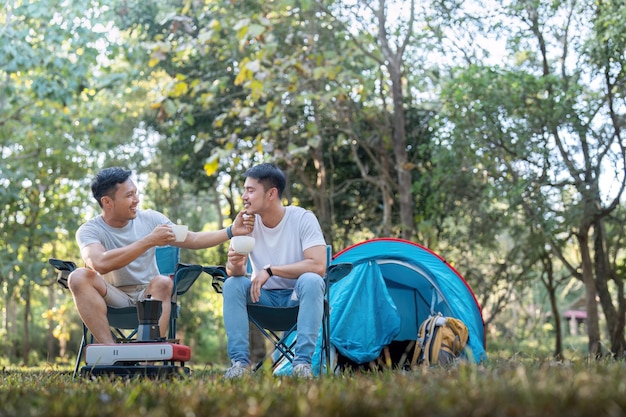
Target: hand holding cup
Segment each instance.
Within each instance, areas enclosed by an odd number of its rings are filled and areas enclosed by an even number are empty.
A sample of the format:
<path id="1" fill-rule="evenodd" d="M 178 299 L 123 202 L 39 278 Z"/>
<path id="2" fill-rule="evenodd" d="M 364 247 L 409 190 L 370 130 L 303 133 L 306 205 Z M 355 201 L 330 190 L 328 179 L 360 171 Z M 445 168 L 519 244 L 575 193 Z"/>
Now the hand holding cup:
<path id="1" fill-rule="evenodd" d="M 254 247 L 255 241 L 254 237 L 248 236 L 234 236 L 231 239 L 231 245 L 235 252 L 242 254 L 247 254 L 251 252 Z"/>

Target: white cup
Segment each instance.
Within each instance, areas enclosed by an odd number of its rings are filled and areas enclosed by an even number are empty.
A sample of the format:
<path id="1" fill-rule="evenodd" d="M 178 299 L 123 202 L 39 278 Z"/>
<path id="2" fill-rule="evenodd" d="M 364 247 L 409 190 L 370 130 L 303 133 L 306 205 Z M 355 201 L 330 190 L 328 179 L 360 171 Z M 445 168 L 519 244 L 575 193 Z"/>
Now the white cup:
<path id="1" fill-rule="evenodd" d="M 182 242 L 185 240 L 188 233 L 188 226 L 186 225 L 171 225 L 173 233 L 174 231 L 175 237 L 177 242 Z"/>
<path id="2" fill-rule="evenodd" d="M 247 254 L 251 252 L 254 246 L 255 242 L 255 238 L 248 236 L 234 236 L 231 239 L 231 245 L 236 252 L 242 254 Z"/>

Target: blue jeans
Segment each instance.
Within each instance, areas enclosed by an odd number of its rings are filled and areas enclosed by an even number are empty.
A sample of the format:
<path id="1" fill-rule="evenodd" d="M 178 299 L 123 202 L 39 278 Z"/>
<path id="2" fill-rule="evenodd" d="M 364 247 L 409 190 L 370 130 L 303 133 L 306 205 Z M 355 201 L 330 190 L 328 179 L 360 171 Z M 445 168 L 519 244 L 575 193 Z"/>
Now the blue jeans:
<path id="1" fill-rule="evenodd" d="M 294 365 L 311 363 L 323 317 L 324 290 L 325 284 L 322 277 L 314 273 L 305 273 L 298 278 L 294 289 L 265 290 L 261 289 L 259 304 L 271 306 L 287 306 L 300 305 L 297 321 L 297 339 L 294 351 L 295 351 Z M 251 302 L 250 293 L 251 279 L 241 276 L 227 278 L 223 287 L 223 309 L 224 321 L 227 338 L 228 354 L 231 361 L 239 361 L 247 366 L 250 362 L 249 331 L 249 323 L 246 305 Z M 298 299 L 293 299 L 294 291 Z"/>

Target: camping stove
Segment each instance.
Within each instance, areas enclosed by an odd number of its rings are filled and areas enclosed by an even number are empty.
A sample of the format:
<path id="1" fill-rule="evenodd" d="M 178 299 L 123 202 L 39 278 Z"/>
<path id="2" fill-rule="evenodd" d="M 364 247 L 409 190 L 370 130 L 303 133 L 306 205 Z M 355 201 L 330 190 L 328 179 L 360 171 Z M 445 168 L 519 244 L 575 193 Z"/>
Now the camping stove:
<path id="1" fill-rule="evenodd" d="M 129 365 L 132 363 L 145 362 L 171 361 L 176 362 L 187 362 L 190 358 L 190 348 L 184 345 L 168 342 L 140 343 L 132 342 L 134 343 L 118 344 L 113 345 L 91 344 L 86 346 L 85 359 L 87 366 L 112 365 L 124 364 Z"/>
<path id="2" fill-rule="evenodd" d="M 189 360 L 191 355 L 189 347 L 184 345 L 164 340 L 161 336 L 158 321 L 162 311 L 162 304 L 160 300 L 153 299 L 148 295 L 146 299 L 137 303 L 137 311 L 139 323 L 136 340 L 127 343 L 105 344 L 88 344 L 85 349 L 85 359 L 86 365 L 81 369 L 81 374 L 130 374 L 147 373 L 160 375 L 174 371 L 178 372 L 182 370 L 188 372 L 183 363 Z M 180 362 L 182 366 L 174 366 L 174 362 Z M 154 362 L 163 362 L 162 366 Z"/>

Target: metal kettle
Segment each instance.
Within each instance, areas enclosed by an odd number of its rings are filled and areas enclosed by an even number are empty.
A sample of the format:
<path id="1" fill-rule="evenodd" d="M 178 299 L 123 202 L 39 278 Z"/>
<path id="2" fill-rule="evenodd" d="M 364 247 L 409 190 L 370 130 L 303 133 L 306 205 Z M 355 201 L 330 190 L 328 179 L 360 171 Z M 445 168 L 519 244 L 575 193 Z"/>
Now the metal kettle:
<path id="1" fill-rule="evenodd" d="M 158 322 L 162 311 L 162 300 L 151 299 L 151 295 L 147 295 L 145 299 L 137 303 L 137 311 L 139 322 L 137 337 L 137 341 L 153 341 L 161 339 L 160 330 Z"/>

